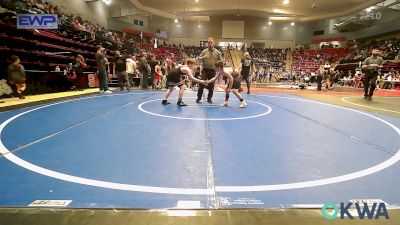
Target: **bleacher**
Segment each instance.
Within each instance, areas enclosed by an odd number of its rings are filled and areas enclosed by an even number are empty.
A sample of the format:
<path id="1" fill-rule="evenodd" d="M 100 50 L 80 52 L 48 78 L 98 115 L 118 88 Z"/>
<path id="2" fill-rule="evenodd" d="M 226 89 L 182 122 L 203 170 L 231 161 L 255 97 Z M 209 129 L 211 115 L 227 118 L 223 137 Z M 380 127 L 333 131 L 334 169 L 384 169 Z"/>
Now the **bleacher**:
<path id="1" fill-rule="evenodd" d="M 162 45 L 157 47 L 159 48 L 153 48 L 155 47 L 146 45 L 149 52 L 150 52 L 155 55 L 158 60 L 162 60 L 169 57 L 171 53 L 174 54 L 175 59 L 179 61 L 182 59 L 182 54 L 177 47 L 170 46 L 166 46 Z"/>
<path id="2" fill-rule="evenodd" d="M 292 70 L 296 72 L 300 72 L 315 71 L 319 68 L 320 63 L 324 63 L 326 61 L 333 62 L 337 61 L 349 53 L 350 50 L 343 48 L 324 48 L 326 49 L 315 50 L 311 50 L 297 51 L 293 52 L 293 61 Z"/>
<path id="3" fill-rule="evenodd" d="M 114 50 L 119 50 L 127 55 L 139 54 L 142 49 L 156 55 L 157 59 L 161 60 L 173 53 L 177 60 L 181 60 L 181 54 L 177 47 L 171 46 L 160 46 L 156 49 L 152 44 L 138 43 L 136 38 L 123 38 L 121 33 L 109 31 L 99 25 L 92 25 L 89 21 L 85 21 L 78 17 L 72 15 L 68 15 L 58 12 L 59 16 L 59 30 L 49 30 L 17 29 L 16 24 L 16 13 L 44 13 L 39 9 L 34 7 L 27 1 L 19 0 L 17 1 L 1 1 L 0 3 L 2 8 L 0 16 L 0 49 L 2 53 L 0 56 L 0 79 L 7 79 L 6 69 L 10 62 L 9 57 L 12 55 L 18 55 L 27 72 L 28 94 L 62 91 L 68 90 L 72 84 L 71 79 L 65 77 L 64 70 L 67 70 L 70 63 L 74 62 L 75 56 L 79 54 L 83 56 L 87 65 L 86 74 L 95 74 L 97 70 L 95 60 L 96 45 L 100 44 L 106 48 L 107 58 L 112 59 L 114 54 Z M 46 85 L 57 83 L 51 81 L 53 78 L 59 82 L 64 82 L 63 88 L 55 87 L 49 87 Z M 115 83 L 116 78 L 110 80 L 110 84 Z"/>
<path id="4" fill-rule="evenodd" d="M 400 39 L 396 38 L 391 39 L 378 41 L 372 41 L 359 46 L 342 58 L 341 58 L 337 67 L 338 70 L 344 70 L 346 71 L 351 70 L 353 71 L 360 66 L 360 63 L 364 61 L 367 57 L 371 56 L 372 48 L 380 48 L 383 52 L 382 56 L 385 61 L 384 66 L 382 69 L 383 73 L 387 72 L 393 68 L 398 70 L 400 67 Z"/>
<path id="5" fill-rule="evenodd" d="M 37 31 L 31 30 L 18 30 L 14 24 L 6 23 L 4 21 L 0 21 L 0 27 L 1 31 L 0 36 L 1 43 L 0 48 L 3 54 L 0 55 L 0 65 L 2 69 L 6 68 L 9 63 L 8 58 L 11 55 L 18 55 L 23 60 L 23 64 L 27 65 L 25 69 L 33 70 L 54 71 L 55 67 L 66 68 L 76 55 L 79 54 L 83 55 L 86 59 L 89 69 L 94 70 L 95 68 L 95 62 L 94 57 L 96 46 L 83 43 L 66 38 L 54 32 L 46 30 L 41 30 Z M 60 54 L 54 54 L 59 52 Z"/>
<path id="6" fill-rule="evenodd" d="M 278 71 L 282 71 L 285 69 L 287 52 L 285 49 L 281 49 L 259 48 L 254 48 L 252 49 L 248 49 L 249 52 L 254 61 L 256 67 L 265 67 L 263 68 L 270 67 Z"/>

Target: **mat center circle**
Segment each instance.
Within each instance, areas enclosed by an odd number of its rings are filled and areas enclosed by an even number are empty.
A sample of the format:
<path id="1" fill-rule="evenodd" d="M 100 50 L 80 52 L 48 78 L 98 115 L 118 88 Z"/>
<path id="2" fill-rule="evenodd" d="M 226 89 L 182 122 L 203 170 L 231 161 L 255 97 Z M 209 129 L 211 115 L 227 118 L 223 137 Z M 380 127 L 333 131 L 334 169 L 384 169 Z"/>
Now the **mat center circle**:
<path id="1" fill-rule="evenodd" d="M 138 105 L 138 109 L 144 113 L 154 116 L 172 119 L 189 120 L 203 120 L 216 121 L 237 120 L 250 119 L 264 116 L 272 112 L 272 108 L 265 104 L 254 101 L 246 100 L 249 108 L 253 110 L 247 110 L 247 108 L 238 108 L 239 101 L 237 100 L 229 101 L 229 107 L 222 107 L 218 104 L 214 103 L 211 104 L 207 103 L 199 103 L 188 104 L 188 106 L 184 107 L 177 106 L 176 104 L 164 105 L 161 104 L 162 99 L 151 100 L 146 101 Z M 184 101 L 188 99 L 194 99 L 194 97 L 183 98 Z M 222 98 L 214 98 L 217 99 L 224 99 Z"/>

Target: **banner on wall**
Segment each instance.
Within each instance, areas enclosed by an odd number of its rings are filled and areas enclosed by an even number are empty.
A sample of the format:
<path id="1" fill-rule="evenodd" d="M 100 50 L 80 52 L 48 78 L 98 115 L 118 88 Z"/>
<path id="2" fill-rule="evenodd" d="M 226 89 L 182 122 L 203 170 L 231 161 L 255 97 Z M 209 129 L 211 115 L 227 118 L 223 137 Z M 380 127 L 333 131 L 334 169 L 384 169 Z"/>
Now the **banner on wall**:
<path id="1" fill-rule="evenodd" d="M 99 80 L 97 74 L 93 73 L 89 74 L 88 75 L 88 86 L 91 88 L 99 87 Z"/>
<path id="2" fill-rule="evenodd" d="M 18 14 L 17 17 L 17 29 L 58 29 L 58 15 L 56 14 Z"/>

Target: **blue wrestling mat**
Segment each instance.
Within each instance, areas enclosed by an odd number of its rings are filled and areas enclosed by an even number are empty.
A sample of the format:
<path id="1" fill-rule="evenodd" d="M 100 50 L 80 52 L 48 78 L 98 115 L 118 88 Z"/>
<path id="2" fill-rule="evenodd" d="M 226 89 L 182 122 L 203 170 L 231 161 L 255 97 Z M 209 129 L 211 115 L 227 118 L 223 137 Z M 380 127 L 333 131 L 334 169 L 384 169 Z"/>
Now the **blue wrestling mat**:
<path id="1" fill-rule="evenodd" d="M 74 208 L 141 208 L 150 209 L 173 208 L 273 208 L 304 207 L 332 202 L 338 203 L 356 199 L 379 199 L 394 207 L 400 205 L 400 151 L 400 119 L 371 113 L 282 94 L 262 94 L 245 96 L 248 108 L 237 108 L 239 102 L 232 93 L 229 107 L 219 107 L 224 97 L 224 93 L 214 93 L 213 104 L 195 104 L 196 93 L 191 92 L 185 93 L 184 100 L 188 107 L 176 107 L 177 92 L 173 93 L 169 99 L 173 104 L 161 106 L 162 92 L 130 92 L 110 95 L 98 95 L 0 113 L 0 130 L 1 134 L 0 153 L 0 207 L 50 206 L 64 206 Z"/>

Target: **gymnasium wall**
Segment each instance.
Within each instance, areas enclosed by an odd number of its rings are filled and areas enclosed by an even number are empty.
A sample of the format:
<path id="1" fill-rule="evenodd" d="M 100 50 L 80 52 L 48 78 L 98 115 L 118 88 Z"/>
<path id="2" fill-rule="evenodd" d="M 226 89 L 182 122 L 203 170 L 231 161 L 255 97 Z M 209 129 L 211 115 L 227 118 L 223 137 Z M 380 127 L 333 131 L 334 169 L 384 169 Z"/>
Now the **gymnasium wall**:
<path id="1" fill-rule="evenodd" d="M 327 22 L 328 21 L 325 20 L 321 21 L 304 23 L 300 23 L 296 24 L 296 45 L 306 45 L 311 43 L 311 40 L 322 36 L 315 36 L 312 34 L 316 31 L 325 30 L 325 35 L 326 33 L 327 26 Z M 333 35 L 336 36 L 338 35 Z"/>
<path id="2" fill-rule="evenodd" d="M 107 22 L 108 24 L 108 29 L 116 31 L 121 31 L 125 28 L 128 28 L 143 31 L 147 31 L 147 27 L 145 27 L 137 26 L 130 22 L 122 21 L 124 20 L 119 20 L 111 18 L 109 18 Z"/>
<path id="3" fill-rule="evenodd" d="M 196 39 L 201 38 L 207 38 L 208 36 L 212 36 L 218 38 L 222 37 L 221 36 L 222 30 L 222 21 L 215 21 L 211 20 L 210 22 L 200 22 L 184 21 L 179 21 L 179 23 L 175 23 L 175 22 L 171 20 L 170 23 L 170 33 L 169 31 L 170 38 L 192 38 Z"/>
<path id="4" fill-rule="evenodd" d="M 110 16 L 109 20 L 117 22 L 121 22 L 124 24 L 131 24 L 131 26 L 136 27 L 142 30 L 147 27 L 149 27 L 149 18 L 151 18 L 148 14 L 128 5 L 122 5 L 118 7 L 113 7 L 111 3 L 111 7 L 109 8 Z M 136 25 L 134 24 L 134 20 L 143 21 L 143 26 Z"/>
<path id="5" fill-rule="evenodd" d="M 68 12 L 68 13 L 79 14 L 82 16 L 80 17 L 87 19 L 91 21 L 99 24 L 105 27 L 107 27 L 107 20 L 109 16 L 109 13 L 107 5 L 106 5 L 101 1 L 90 2 L 86 2 L 83 0 L 49 0 L 53 3 L 61 7 L 62 10 Z"/>
<path id="6" fill-rule="evenodd" d="M 398 19 L 390 20 L 388 21 L 375 26 L 373 26 L 356 31 L 352 32 L 345 33 L 349 40 L 350 39 L 357 39 L 380 35 L 391 32 L 399 31 L 400 29 L 400 18 L 396 18 Z"/>
<path id="7" fill-rule="evenodd" d="M 187 45 L 194 45 L 198 47 L 200 40 L 205 40 L 210 36 L 214 37 L 217 41 L 242 41 L 251 44 L 251 42 L 265 42 L 267 47 L 293 47 L 298 40 L 303 43 L 309 43 L 313 33 L 314 25 L 310 26 L 310 24 L 297 24 L 292 28 L 289 23 L 276 22 L 271 26 L 267 25 L 267 20 L 263 19 L 254 19 L 245 21 L 244 38 L 235 38 L 231 39 L 227 38 L 222 38 L 222 24 L 223 18 L 214 17 L 208 22 L 196 22 L 180 21 L 178 24 L 171 21 L 168 25 L 164 24 L 164 27 L 169 27 L 170 43 L 177 44 L 181 43 Z M 156 25 L 160 22 L 154 22 L 149 25 Z"/>
<path id="8" fill-rule="evenodd" d="M 339 36 L 343 36 L 347 38 L 347 40 L 352 40 L 365 38 L 370 37 L 379 36 L 388 33 L 393 33 L 400 30 L 400 13 L 391 11 L 383 13 L 383 18 L 379 21 L 376 21 L 374 25 L 358 30 L 349 32 L 345 32 L 339 33 L 335 31 L 329 32 L 328 26 L 325 26 L 325 35 L 315 36 L 315 38 L 335 37 Z M 326 22 L 327 24 L 330 20 Z M 334 23 L 334 20 L 331 22 Z"/>
<path id="9" fill-rule="evenodd" d="M 332 29 L 330 25 L 336 21 L 332 20 L 326 20 L 303 23 L 296 23 L 294 27 L 291 27 L 289 23 L 278 22 L 274 22 L 272 26 L 268 25 L 266 20 L 260 19 L 255 19 L 250 21 L 246 21 L 245 28 L 245 37 L 242 39 L 232 39 L 240 41 L 255 40 L 264 40 L 265 42 L 280 41 L 294 42 L 297 45 L 310 44 L 311 40 L 330 37 L 336 37 L 343 36 L 350 40 L 382 35 L 388 33 L 392 33 L 400 30 L 400 18 L 399 13 L 395 14 L 385 14 L 382 20 L 376 25 L 355 31 L 349 32 L 344 32 L 340 33 Z M 209 23 L 202 23 L 201 28 L 198 28 L 196 22 L 182 22 L 179 28 L 175 23 L 170 24 L 171 31 L 170 33 L 171 41 L 174 42 L 177 40 L 190 43 L 198 43 L 197 39 L 205 39 L 209 36 L 214 36 L 217 40 L 221 39 L 222 29 L 222 20 L 217 18 L 212 18 Z M 313 36 L 313 31 L 324 30 L 325 34 Z M 266 47 L 270 45 L 266 43 Z M 225 39 L 224 40 L 229 41 L 229 39 Z"/>
<path id="10" fill-rule="evenodd" d="M 309 44 L 312 39 L 316 39 L 330 37 L 344 36 L 349 40 L 381 35 L 387 33 L 392 33 L 400 30 L 400 17 L 398 12 L 384 13 L 381 21 L 376 25 L 359 30 L 350 32 L 339 33 L 332 29 L 332 24 L 335 20 L 324 20 L 316 22 L 298 23 L 292 28 L 288 22 L 274 22 L 272 26 L 269 26 L 266 19 L 256 18 L 237 18 L 238 21 L 245 21 L 244 34 L 244 39 L 222 39 L 222 24 L 223 20 L 233 20 L 220 17 L 211 17 L 210 22 L 198 22 L 182 21 L 175 23 L 171 20 L 156 16 L 146 17 L 141 18 L 146 25 L 142 27 L 133 25 L 133 18 L 110 18 L 110 10 L 102 1 L 86 2 L 83 0 L 50 0 L 55 4 L 60 6 L 65 11 L 71 13 L 79 14 L 84 18 L 114 30 L 121 30 L 126 27 L 149 32 L 155 32 L 160 29 L 168 31 L 169 39 L 169 43 L 198 45 L 201 40 L 206 40 L 208 36 L 213 36 L 216 40 L 233 41 L 243 41 L 250 44 L 254 41 L 266 43 L 266 47 L 276 46 L 283 47 L 283 46 L 290 47 L 301 44 Z M 313 32 L 319 30 L 325 30 L 325 35 L 313 36 Z"/>
<path id="11" fill-rule="evenodd" d="M 223 20 L 222 23 L 222 38 L 243 39 L 244 37 L 245 21 L 229 20 Z"/>
<path id="12" fill-rule="evenodd" d="M 163 30 L 170 31 L 170 28 L 172 23 L 170 19 L 168 19 L 153 15 L 148 20 L 148 31 L 153 32 L 154 32 L 158 29 Z"/>

